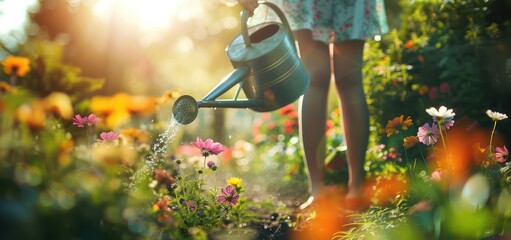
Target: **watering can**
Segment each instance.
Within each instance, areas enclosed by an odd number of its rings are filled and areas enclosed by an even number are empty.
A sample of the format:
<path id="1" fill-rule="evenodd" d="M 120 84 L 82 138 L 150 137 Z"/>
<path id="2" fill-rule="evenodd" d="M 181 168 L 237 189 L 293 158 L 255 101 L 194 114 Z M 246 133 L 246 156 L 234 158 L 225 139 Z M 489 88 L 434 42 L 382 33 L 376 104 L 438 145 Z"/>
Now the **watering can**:
<path id="1" fill-rule="evenodd" d="M 226 50 L 234 70 L 220 81 L 218 85 L 207 94 L 199 101 L 188 95 L 183 95 L 176 100 L 173 106 L 173 116 L 180 124 L 189 124 L 197 117 L 199 108 L 207 107 L 212 108 L 248 108 L 258 112 L 267 112 L 275 110 L 293 102 L 304 94 L 309 85 L 310 80 L 299 58 L 293 34 L 283 12 L 274 4 L 267 2 L 259 2 L 266 5 L 276 12 L 282 23 L 276 22 L 266 22 L 247 28 L 248 13 L 245 9 L 241 15 L 241 34 L 232 40 Z M 240 84 L 232 100 L 216 99 L 237 84 Z M 248 99 L 237 99 L 241 88 Z"/>

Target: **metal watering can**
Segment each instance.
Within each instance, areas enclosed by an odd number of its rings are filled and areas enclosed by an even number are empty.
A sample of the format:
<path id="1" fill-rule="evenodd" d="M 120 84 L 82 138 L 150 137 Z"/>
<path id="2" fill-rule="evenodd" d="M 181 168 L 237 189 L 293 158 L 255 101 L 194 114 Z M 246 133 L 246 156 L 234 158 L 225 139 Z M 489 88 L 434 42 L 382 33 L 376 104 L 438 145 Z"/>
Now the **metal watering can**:
<path id="1" fill-rule="evenodd" d="M 231 63 L 235 69 L 201 100 L 197 101 L 189 95 L 183 95 L 176 100 L 172 109 L 174 118 L 181 124 L 189 124 L 197 117 L 199 108 L 203 107 L 218 108 L 249 108 L 258 112 L 267 112 L 275 110 L 293 102 L 303 95 L 310 83 L 310 79 L 304 68 L 298 55 L 293 33 L 283 12 L 274 4 L 267 2 L 259 2 L 266 5 L 276 12 L 282 23 L 274 22 L 266 22 L 247 28 L 248 12 L 244 10 L 241 17 L 241 34 L 232 41 L 226 50 Z M 217 100 L 217 98 L 239 83 L 234 99 L 229 100 Z M 249 99 L 237 99 L 241 88 Z"/>

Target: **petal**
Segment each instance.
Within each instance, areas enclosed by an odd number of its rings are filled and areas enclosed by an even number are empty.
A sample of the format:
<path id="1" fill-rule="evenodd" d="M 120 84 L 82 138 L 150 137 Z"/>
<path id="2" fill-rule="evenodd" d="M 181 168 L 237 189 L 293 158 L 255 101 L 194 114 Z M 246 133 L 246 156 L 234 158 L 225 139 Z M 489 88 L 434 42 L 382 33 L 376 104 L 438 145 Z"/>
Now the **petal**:
<path id="1" fill-rule="evenodd" d="M 212 139 L 207 139 L 204 144 L 204 147 L 209 149 L 212 144 L 214 143 Z"/>

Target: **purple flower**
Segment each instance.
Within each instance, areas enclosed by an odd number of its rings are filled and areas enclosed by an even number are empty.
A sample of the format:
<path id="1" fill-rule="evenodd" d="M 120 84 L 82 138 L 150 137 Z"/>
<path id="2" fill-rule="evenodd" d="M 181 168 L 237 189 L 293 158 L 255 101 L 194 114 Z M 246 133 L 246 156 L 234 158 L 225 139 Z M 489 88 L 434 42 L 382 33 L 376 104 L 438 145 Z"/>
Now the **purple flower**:
<path id="1" fill-rule="evenodd" d="M 103 142 L 113 141 L 117 139 L 118 138 L 118 134 L 112 131 L 109 132 L 102 132 L 100 135 L 101 140 L 100 138 L 98 141 Z"/>
<path id="2" fill-rule="evenodd" d="M 495 157 L 498 162 L 503 163 L 507 161 L 509 155 L 508 148 L 507 150 L 506 146 L 501 147 L 503 148 L 497 147 L 496 146 L 496 150 Z"/>
<path id="3" fill-rule="evenodd" d="M 195 147 L 200 148 L 202 152 L 202 155 L 206 157 L 210 155 L 217 155 L 223 151 L 224 151 L 224 149 L 223 145 L 210 139 L 208 139 L 204 141 L 199 137 L 197 137 L 197 141 L 192 143 Z"/>
<path id="4" fill-rule="evenodd" d="M 430 128 L 429 123 L 425 123 L 423 126 L 419 127 L 418 131 L 417 136 L 418 137 L 420 142 L 426 145 L 431 145 L 437 142 L 438 139 L 440 135 L 439 129 L 437 128 L 436 124 L 433 123 L 431 127 Z"/>
<path id="5" fill-rule="evenodd" d="M 75 125 L 78 127 L 82 128 L 85 126 L 91 126 L 96 124 L 100 122 L 102 120 L 99 118 L 97 118 L 95 114 L 90 114 L 89 116 L 81 117 L 78 113 L 73 119 L 73 125 Z"/>
<path id="6" fill-rule="evenodd" d="M 226 204 L 227 205 L 235 206 L 238 202 L 239 196 L 236 191 L 235 187 L 231 185 L 228 185 L 228 186 L 222 189 L 221 192 L 223 194 L 217 197 L 217 202 Z"/>
<path id="7" fill-rule="evenodd" d="M 208 168 L 212 169 L 210 168 L 212 168 L 216 165 L 215 162 L 211 161 L 208 161 L 207 164 Z"/>

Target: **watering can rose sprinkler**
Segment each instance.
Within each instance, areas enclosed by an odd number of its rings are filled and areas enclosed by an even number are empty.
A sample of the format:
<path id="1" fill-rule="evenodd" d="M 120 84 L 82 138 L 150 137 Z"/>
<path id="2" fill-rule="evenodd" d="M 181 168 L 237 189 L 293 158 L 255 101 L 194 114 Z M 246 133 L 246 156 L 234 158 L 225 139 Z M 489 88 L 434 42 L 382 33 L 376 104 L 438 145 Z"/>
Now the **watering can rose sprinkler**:
<path id="1" fill-rule="evenodd" d="M 297 100 L 308 88 L 310 80 L 298 56 L 293 33 L 282 11 L 274 4 L 267 2 L 259 2 L 266 5 L 276 12 L 282 23 L 276 22 L 266 22 L 247 28 L 248 12 L 244 10 L 241 17 L 241 35 L 237 36 L 229 45 L 226 50 L 231 63 L 235 69 L 201 100 L 197 101 L 189 95 L 183 95 L 176 100 L 173 106 L 173 115 L 177 122 L 185 125 L 191 123 L 198 116 L 198 109 L 202 107 L 219 108 L 249 108 L 258 112 L 269 112 L 280 108 Z M 216 100 L 223 94 L 236 85 L 239 84 L 238 88 L 233 99 L 229 100 Z M 247 99 L 237 99 L 241 89 L 243 89 Z"/>

